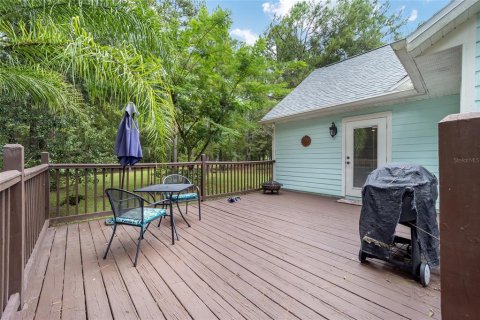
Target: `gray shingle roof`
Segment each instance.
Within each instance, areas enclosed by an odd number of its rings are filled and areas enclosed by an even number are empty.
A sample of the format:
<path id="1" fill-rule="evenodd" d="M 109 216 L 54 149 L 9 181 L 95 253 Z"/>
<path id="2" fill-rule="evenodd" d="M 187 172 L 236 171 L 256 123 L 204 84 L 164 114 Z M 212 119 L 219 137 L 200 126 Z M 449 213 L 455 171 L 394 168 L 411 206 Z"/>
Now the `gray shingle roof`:
<path id="1" fill-rule="evenodd" d="M 264 117 L 261 121 L 268 121 L 306 112 L 349 103 L 396 91 L 396 85 L 407 77 L 407 73 L 391 47 L 387 45 L 361 55 L 315 70 L 298 86 L 269 112 Z"/>

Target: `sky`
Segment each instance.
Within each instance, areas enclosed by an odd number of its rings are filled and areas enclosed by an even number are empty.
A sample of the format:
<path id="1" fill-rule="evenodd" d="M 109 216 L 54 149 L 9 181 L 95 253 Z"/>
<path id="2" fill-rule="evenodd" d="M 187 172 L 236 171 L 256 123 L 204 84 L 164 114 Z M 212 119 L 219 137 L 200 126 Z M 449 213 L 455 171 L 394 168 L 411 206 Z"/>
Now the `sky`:
<path id="1" fill-rule="evenodd" d="M 230 32 L 232 36 L 249 44 L 253 44 L 259 36 L 264 32 L 271 21 L 274 15 L 283 15 L 287 14 L 293 5 L 302 0 L 206 0 L 207 7 L 211 10 L 221 7 L 230 11 L 232 16 L 233 24 Z M 438 11 L 448 4 L 449 0 L 390 0 L 390 12 L 394 12 L 402 10 L 405 18 L 408 18 L 408 22 L 403 32 L 406 36 L 415 30 L 419 24 L 426 21 Z M 323 0 L 314 0 L 318 2 Z"/>

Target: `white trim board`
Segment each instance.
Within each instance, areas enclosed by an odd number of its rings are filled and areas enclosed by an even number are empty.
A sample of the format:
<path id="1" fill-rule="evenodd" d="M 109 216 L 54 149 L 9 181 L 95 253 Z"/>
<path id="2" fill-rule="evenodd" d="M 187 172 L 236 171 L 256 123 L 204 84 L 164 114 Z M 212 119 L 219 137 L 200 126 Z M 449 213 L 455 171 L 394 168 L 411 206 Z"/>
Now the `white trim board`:
<path id="1" fill-rule="evenodd" d="M 387 163 L 392 161 L 392 114 L 391 110 L 386 112 L 382 112 L 342 118 L 342 159 L 341 157 L 342 165 L 341 193 L 342 197 L 345 197 L 346 193 L 346 176 L 345 163 L 344 165 L 346 154 L 345 155 L 346 142 L 346 124 L 349 122 L 374 119 L 381 118 L 386 118 L 386 123 L 387 127 L 386 134 L 386 140 L 387 144 L 386 149 L 386 153 Z"/>

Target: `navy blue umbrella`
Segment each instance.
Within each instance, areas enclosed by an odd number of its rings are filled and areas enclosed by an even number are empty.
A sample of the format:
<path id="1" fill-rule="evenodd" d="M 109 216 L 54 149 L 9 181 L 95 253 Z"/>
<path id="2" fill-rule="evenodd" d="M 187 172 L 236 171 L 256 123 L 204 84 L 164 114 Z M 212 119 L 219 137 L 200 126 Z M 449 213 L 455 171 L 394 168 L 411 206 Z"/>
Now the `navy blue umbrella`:
<path id="1" fill-rule="evenodd" d="M 129 102 L 126 107 L 124 116 L 119 126 L 115 143 L 115 152 L 118 158 L 120 164 L 123 168 L 123 173 L 121 182 L 122 190 L 124 185 L 125 167 L 128 165 L 132 166 L 136 163 L 141 160 L 143 156 L 140 142 L 140 138 L 138 124 L 134 117 L 138 113 L 135 106 L 132 102 Z"/>

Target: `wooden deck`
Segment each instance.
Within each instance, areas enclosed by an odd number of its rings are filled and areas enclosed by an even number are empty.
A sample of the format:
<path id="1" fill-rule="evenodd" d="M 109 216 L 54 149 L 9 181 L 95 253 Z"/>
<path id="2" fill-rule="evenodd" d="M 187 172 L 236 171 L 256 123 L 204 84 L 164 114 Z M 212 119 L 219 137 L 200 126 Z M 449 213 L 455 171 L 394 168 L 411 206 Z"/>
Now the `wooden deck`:
<path id="1" fill-rule="evenodd" d="M 130 227 L 120 227 L 108 258 L 102 259 L 111 231 L 102 221 L 93 221 L 48 229 L 39 249 L 37 262 L 28 283 L 24 310 L 18 314 L 18 318 L 33 319 L 244 319 L 440 319 L 440 278 L 434 274 L 430 286 L 425 289 L 407 274 L 393 269 L 381 262 L 359 263 L 357 259 L 359 246 L 358 227 L 359 207 L 338 203 L 333 199 L 289 192 L 282 192 L 278 195 L 251 194 L 243 196 L 241 201 L 231 204 L 224 199 L 204 202 L 202 206 L 202 221 L 198 221 L 193 208 L 187 217 L 193 226 L 189 229 L 181 219 L 176 219 L 181 240 L 172 245 L 167 221 L 158 229 L 152 226 L 143 240 L 137 268 L 132 266 L 138 229 Z"/>

